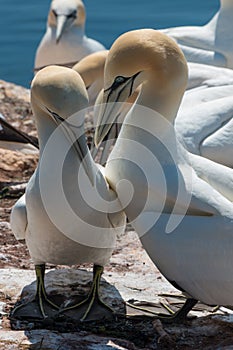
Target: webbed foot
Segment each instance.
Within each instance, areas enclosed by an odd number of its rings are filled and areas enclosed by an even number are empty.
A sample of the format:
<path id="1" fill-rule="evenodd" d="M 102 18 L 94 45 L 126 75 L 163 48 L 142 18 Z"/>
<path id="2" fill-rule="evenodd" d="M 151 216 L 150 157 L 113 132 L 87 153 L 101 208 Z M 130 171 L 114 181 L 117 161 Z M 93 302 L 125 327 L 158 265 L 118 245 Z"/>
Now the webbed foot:
<path id="1" fill-rule="evenodd" d="M 44 282 L 45 266 L 44 264 L 42 265 L 35 265 L 35 269 L 37 281 L 37 288 L 35 297 L 27 302 L 21 302 L 15 306 L 11 313 L 10 317 L 20 319 L 44 319 L 48 317 L 52 317 L 58 312 L 59 306 L 55 304 L 52 300 L 49 299 L 45 290 Z"/>
<path id="2" fill-rule="evenodd" d="M 115 314 L 114 310 L 111 307 L 104 303 L 99 294 L 100 279 L 103 272 L 103 267 L 98 265 L 94 265 L 93 272 L 93 280 L 91 289 L 88 295 L 85 299 L 80 302 L 73 305 L 61 308 L 60 313 L 64 314 L 69 317 L 77 319 L 80 321 L 87 321 L 94 320 L 102 318 L 112 318 Z"/>

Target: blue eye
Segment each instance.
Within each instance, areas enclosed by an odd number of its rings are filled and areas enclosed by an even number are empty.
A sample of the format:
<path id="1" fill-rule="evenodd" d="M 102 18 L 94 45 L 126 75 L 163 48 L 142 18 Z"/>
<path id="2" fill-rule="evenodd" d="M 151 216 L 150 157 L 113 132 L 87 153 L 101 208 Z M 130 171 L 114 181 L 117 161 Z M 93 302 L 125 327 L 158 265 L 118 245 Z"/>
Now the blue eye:
<path id="1" fill-rule="evenodd" d="M 122 84 L 128 80 L 130 78 L 126 78 L 122 76 L 117 76 L 114 81 L 111 87 L 112 89 L 116 89 L 117 88 Z"/>
<path id="2" fill-rule="evenodd" d="M 123 83 L 126 79 L 126 78 L 122 76 L 117 76 L 119 77 L 116 77 L 114 82 L 118 84 L 119 84 Z"/>

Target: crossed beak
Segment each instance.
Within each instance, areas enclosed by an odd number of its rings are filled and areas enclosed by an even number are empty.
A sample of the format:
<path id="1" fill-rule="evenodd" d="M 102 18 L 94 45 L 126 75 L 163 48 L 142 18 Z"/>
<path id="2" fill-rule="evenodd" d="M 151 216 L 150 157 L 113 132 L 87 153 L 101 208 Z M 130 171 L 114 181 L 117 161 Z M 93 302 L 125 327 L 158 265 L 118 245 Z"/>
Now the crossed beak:
<path id="1" fill-rule="evenodd" d="M 84 132 L 79 134 L 81 135 L 79 137 L 77 137 L 77 128 L 79 128 L 83 127 L 83 125 L 79 126 L 73 124 L 68 121 L 55 113 L 49 111 L 50 113 L 53 117 L 57 125 L 62 127 L 63 131 L 66 136 L 71 142 L 78 156 L 82 166 L 92 185 L 94 186 L 96 174 L 95 173 L 92 162 L 91 163 L 91 158 L 88 153 L 89 151 L 86 142 L 86 138 Z"/>
<path id="2" fill-rule="evenodd" d="M 97 124 L 95 132 L 95 136 L 94 138 L 96 147 L 98 147 L 105 137 L 109 132 L 112 126 L 116 121 L 123 107 L 123 104 L 133 92 L 133 86 L 135 78 L 141 73 L 139 72 L 132 76 L 128 78 L 124 78 L 125 80 L 120 84 L 113 83 L 111 87 L 107 89 L 102 91 L 100 96 L 98 96 L 98 103 L 95 107 L 94 112 L 95 116 L 95 120 L 97 120 Z"/>

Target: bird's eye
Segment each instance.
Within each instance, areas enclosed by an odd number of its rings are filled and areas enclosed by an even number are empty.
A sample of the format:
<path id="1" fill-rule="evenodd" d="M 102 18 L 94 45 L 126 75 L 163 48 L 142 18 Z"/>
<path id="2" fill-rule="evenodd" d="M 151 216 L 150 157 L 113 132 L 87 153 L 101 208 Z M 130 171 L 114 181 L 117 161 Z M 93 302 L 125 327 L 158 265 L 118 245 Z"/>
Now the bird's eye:
<path id="1" fill-rule="evenodd" d="M 113 88 L 113 90 L 117 88 L 122 84 L 128 80 L 130 78 L 126 78 L 122 76 L 117 76 L 114 81 L 111 87 L 112 90 Z"/>
<path id="2" fill-rule="evenodd" d="M 57 16 L 57 14 L 55 10 L 52 10 L 53 13 L 56 18 Z"/>
<path id="3" fill-rule="evenodd" d="M 116 77 L 114 82 L 118 84 L 120 84 L 124 82 L 125 80 L 126 82 L 126 78 L 122 76 L 117 76 L 119 77 Z"/>
<path id="4" fill-rule="evenodd" d="M 73 11 L 71 14 L 67 15 L 67 18 L 71 18 L 75 19 L 77 16 L 76 11 Z"/>
<path id="5" fill-rule="evenodd" d="M 118 87 L 129 79 L 131 78 L 126 77 L 128 78 L 121 76 L 117 76 L 111 86 L 105 90 L 104 90 L 105 92 L 114 90 L 118 88 Z"/>

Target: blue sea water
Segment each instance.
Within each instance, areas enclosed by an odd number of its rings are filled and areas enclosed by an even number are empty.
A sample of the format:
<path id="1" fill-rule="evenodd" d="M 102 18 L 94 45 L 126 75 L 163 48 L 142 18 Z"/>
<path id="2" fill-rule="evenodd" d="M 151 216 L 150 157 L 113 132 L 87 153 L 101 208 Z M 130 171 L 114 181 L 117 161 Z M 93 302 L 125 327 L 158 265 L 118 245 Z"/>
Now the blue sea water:
<path id="1" fill-rule="evenodd" d="M 108 48 L 117 37 L 124 32 L 132 29 L 141 28 L 153 28 L 157 29 L 183 25 L 201 25 L 207 22 L 219 8 L 219 0 L 197 0 L 193 1 L 181 0 L 116 0 L 100 0 L 96 1 L 92 0 L 84 0 L 87 14 L 86 31 L 87 35 L 100 41 Z M 0 79 L 10 81 L 28 87 L 32 77 L 34 57 L 37 46 L 45 30 L 47 15 L 50 4 L 50 0 L 31 1 L 21 0 L 0 0 L 1 12 L 0 35 Z"/>

